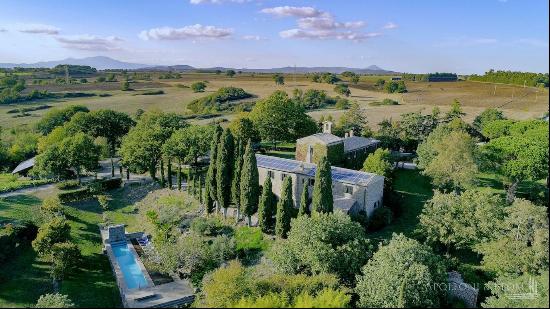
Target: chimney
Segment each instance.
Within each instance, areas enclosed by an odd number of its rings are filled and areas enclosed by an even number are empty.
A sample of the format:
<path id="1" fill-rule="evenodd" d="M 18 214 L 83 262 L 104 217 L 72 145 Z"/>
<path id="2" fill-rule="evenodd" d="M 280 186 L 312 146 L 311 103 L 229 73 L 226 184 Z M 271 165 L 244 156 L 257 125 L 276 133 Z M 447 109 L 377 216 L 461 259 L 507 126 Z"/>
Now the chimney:
<path id="1" fill-rule="evenodd" d="M 334 124 L 330 121 L 326 121 L 324 122 L 323 123 L 323 133 L 327 133 L 331 134 L 332 132 L 332 124 Z"/>
<path id="2" fill-rule="evenodd" d="M 349 137 L 353 137 L 354 136 L 354 132 L 355 131 L 351 130 L 349 132 Z"/>
<path id="3" fill-rule="evenodd" d="M 348 138 L 349 137 L 348 132 L 346 132 L 344 138 Z"/>

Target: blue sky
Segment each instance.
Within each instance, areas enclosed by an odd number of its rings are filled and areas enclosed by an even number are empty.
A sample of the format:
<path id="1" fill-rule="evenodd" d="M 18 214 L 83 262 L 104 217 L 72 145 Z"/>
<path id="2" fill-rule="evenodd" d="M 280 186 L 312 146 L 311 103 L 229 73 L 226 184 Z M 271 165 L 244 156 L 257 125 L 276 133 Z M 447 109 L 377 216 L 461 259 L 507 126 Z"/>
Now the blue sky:
<path id="1" fill-rule="evenodd" d="M 374 64 L 387 69 L 410 72 L 447 71 L 461 73 L 481 73 L 491 68 L 543 72 L 548 72 L 549 61 L 548 28 L 548 1 L 522 0 L 407 1 L 403 0 L 385 1 L 348 0 L 332 1 L 220 0 L 126 0 L 65 1 L 3 0 L 0 4 L 0 62 L 33 62 L 66 58 L 105 55 L 119 60 L 149 64 L 187 64 L 199 67 L 221 66 L 243 68 L 261 68 L 285 66 L 338 66 L 365 67 Z"/>

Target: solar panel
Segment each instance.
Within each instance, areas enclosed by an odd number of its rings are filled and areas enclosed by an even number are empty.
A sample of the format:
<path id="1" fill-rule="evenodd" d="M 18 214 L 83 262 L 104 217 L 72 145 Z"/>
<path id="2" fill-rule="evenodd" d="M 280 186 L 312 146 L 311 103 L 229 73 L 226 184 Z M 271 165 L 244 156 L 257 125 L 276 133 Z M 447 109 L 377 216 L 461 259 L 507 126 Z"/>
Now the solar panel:
<path id="1" fill-rule="evenodd" d="M 310 177 L 314 177 L 316 172 L 316 165 L 314 164 L 287 159 L 263 155 L 256 155 L 257 162 L 258 166 L 270 169 L 280 170 L 283 171 L 304 174 Z M 374 176 L 374 174 L 337 167 L 332 167 L 332 179 L 339 182 L 356 183 L 366 182 L 367 181 Z"/>

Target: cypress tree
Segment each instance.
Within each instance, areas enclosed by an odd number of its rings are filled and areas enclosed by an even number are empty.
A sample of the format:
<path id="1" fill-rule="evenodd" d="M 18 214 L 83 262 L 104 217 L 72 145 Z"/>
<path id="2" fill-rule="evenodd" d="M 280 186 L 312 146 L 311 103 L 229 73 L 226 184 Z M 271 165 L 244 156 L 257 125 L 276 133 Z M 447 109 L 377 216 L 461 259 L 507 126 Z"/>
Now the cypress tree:
<path id="1" fill-rule="evenodd" d="M 292 181 L 291 177 L 286 177 L 283 182 L 280 198 L 277 205 L 276 221 L 275 226 L 275 234 L 279 237 L 286 238 L 287 234 L 290 229 L 290 223 L 293 209 L 294 205 L 292 195 Z"/>
<path id="2" fill-rule="evenodd" d="M 298 216 L 302 216 L 305 215 L 309 216 L 310 215 L 309 204 L 309 198 L 308 185 L 306 182 L 303 187 L 303 190 L 301 196 L 299 209 Z"/>
<path id="3" fill-rule="evenodd" d="M 264 183 L 258 209 L 258 225 L 264 233 L 272 233 L 274 228 L 274 217 L 276 210 L 276 202 L 275 197 L 272 191 L 272 185 L 271 178 L 267 177 Z"/>
<path id="4" fill-rule="evenodd" d="M 240 184 L 241 172 L 243 157 L 243 146 L 242 141 L 239 137 L 235 144 L 234 159 L 234 163 L 233 176 L 231 190 L 231 201 L 235 204 L 237 213 L 236 214 L 236 221 L 238 222 L 240 218 Z"/>
<path id="5" fill-rule="evenodd" d="M 218 143 L 221 133 L 221 127 L 217 126 L 215 131 L 213 135 L 210 150 L 210 160 L 206 178 L 206 186 L 209 187 L 208 190 L 210 197 L 214 204 L 217 198 L 216 185 L 216 177 L 217 149 Z"/>
<path id="6" fill-rule="evenodd" d="M 219 206 L 224 209 L 224 218 L 227 218 L 227 210 L 231 201 L 231 190 L 233 170 L 234 154 L 234 140 L 231 132 L 227 127 L 223 133 L 220 141 L 217 155 L 216 180 L 217 195 Z"/>
<path id="7" fill-rule="evenodd" d="M 171 160 L 169 157 L 167 160 L 167 173 L 168 179 L 167 177 L 168 182 L 168 185 L 169 189 L 172 189 L 172 171 Z"/>
<path id="8" fill-rule="evenodd" d="M 199 203 L 201 203 L 201 205 L 203 201 L 202 188 L 202 178 L 200 174 L 198 176 L 198 193 Z"/>
<path id="9" fill-rule="evenodd" d="M 252 148 L 251 140 L 248 140 L 243 159 L 243 167 L 241 173 L 240 192 L 240 201 L 243 212 L 247 217 L 249 227 L 251 224 L 251 217 L 255 212 L 258 204 L 259 192 L 259 178 L 255 154 Z"/>
<path id="10" fill-rule="evenodd" d="M 214 202 L 209 191 L 210 191 L 210 187 L 206 182 L 205 187 L 204 194 L 205 210 L 208 215 L 213 213 L 215 209 L 214 204 Z"/>
<path id="11" fill-rule="evenodd" d="M 160 184 L 163 189 L 165 186 L 165 182 L 164 167 L 164 163 L 162 159 L 160 161 L 160 173 L 161 175 Z"/>
<path id="12" fill-rule="evenodd" d="M 315 178 L 315 182 L 313 192 L 312 204 L 311 206 L 312 212 L 325 213 L 329 213 L 333 212 L 333 205 L 332 182 L 331 166 L 325 155 L 324 157 L 322 157 L 317 165 L 317 168 Z"/>
<path id="13" fill-rule="evenodd" d="M 178 162 L 177 179 L 177 186 L 179 191 L 181 191 L 182 185 L 182 178 L 181 163 L 181 159 L 178 158 Z"/>
<path id="14" fill-rule="evenodd" d="M 194 183 L 194 177 L 193 173 L 192 175 L 190 170 L 188 170 L 188 192 L 192 197 L 194 194 L 194 187 L 193 189 Z"/>

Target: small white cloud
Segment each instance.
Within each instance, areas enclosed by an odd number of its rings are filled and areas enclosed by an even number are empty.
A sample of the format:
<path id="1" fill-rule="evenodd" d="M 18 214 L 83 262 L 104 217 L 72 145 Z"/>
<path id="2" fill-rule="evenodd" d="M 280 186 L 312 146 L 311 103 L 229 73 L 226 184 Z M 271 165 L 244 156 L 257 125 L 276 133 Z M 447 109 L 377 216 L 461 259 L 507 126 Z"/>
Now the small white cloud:
<path id="1" fill-rule="evenodd" d="M 200 24 L 196 24 L 194 25 L 187 26 L 180 28 L 164 27 L 147 30 L 142 31 L 139 35 L 140 38 L 144 40 L 174 40 L 197 39 L 205 38 L 216 39 L 226 38 L 232 35 L 234 29 L 226 28 L 220 28 L 213 26 L 204 26 Z"/>
<path id="2" fill-rule="evenodd" d="M 328 13 L 323 13 L 322 15 L 315 17 L 306 17 L 298 19 L 297 23 L 299 28 L 305 29 L 309 29 L 326 30 L 331 29 L 346 28 L 350 29 L 355 28 L 360 28 L 365 26 L 365 22 L 361 21 L 347 22 L 342 23 L 340 22 L 336 22 L 333 16 Z"/>
<path id="3" fill-rule="evenodd" d="M 257 35 L 245 35 L 241 37 L 243 38 L 241 39 L 255 41 L 259 41 L 263 38 Z"/>
<path id="4" fill-rule="evenodd" d="M 119 44 L 123 40 L 120 38 L 114 36 L 102 37 L 91 35 L 86 34 L 82 35 L 67 36 L 57 37 L 56 40 L 61 43 L 64 47 L 72 49 L 84 50 L 97 51 L 104 51 L 115 50 L 120 49 Z"/>
<path id="5" fill-rule="evenodd" d="M 369 33 L 349 31 L 320 30 L 289 29 L 291 30 L 280 31 L 280 35 L 282 38 L 305 39 L 318 39 L 325 40 L 329 39 L 344 40 L 348 40 L 358 42 L 360 42 L 370 38 L 377 37 L 381 35 L 380 33 Z"/>
<path id="6" fill-rule="evenodd" d="M 395 29 L 399 27 L 398 25 L 392 22 L 387 23 L 386 25 L 384 25 L 383 29 L 389 29 L 387 30 Z"/>
<path id="7" fill-rule="evenodd" d="M 291 16 L 296 17 L 312 17 L 321 16 L 322 12 L 312 7 L 305 7 L 283 6 L 275 7 L 262 9 L 260 12 L 273 15 L 279 17 L 287 17 Z"/>
<path id="8" fill-rule="evenodd" d="M 59 34 L 60 30 L 60 29 L 54 26 L 42 24 L 22 24 L 17 27 L 17 29 L 19 32 L 35 34 L 40 34 L 55 35 Z"/>

